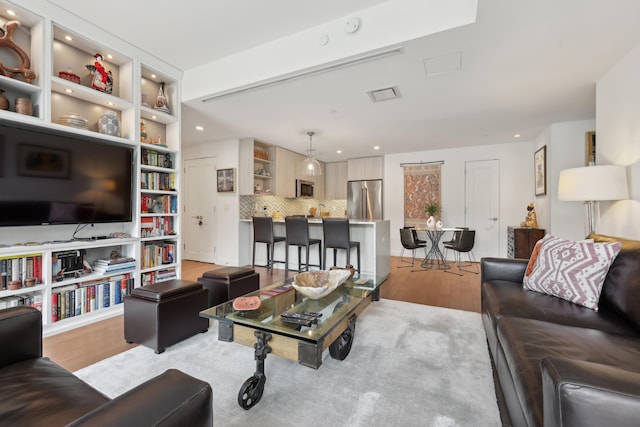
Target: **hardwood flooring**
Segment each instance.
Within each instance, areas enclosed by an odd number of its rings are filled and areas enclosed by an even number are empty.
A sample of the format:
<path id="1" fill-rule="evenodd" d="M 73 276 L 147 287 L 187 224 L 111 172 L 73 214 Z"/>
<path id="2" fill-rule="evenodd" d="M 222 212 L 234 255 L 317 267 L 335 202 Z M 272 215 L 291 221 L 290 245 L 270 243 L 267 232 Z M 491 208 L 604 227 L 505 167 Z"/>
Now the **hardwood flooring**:
<path id="1" fill-rule="evenodd" d="M 410 272 L 408 268 L 397 268 L 398 258 L 392 257 L 390 275 L 381 288 L 381 298 L 397 300 L 415 303 L 462 310 L 480 312 L 480 279 L 479 274 L 466 273 L 462 276 L 433 270 Z M 48 337 L 43 340 L 43 354 L 70 371 L 74 371 L 134 347 L 137 344 L 127 344 L 123 337 L 124 324 L 122 314 L 112 318 L 63 333 Z M 196 280 L 203 272 L 222 267 L 212 264 L 190 261 L 182 261 L 182 278 L 188 280 Z M 262 287 L 284 279 L 284 270 L 275 269 L 270 274 L 265 268 L 255 267 L 260 274 L 260 283 Z M 458 271 L 454 266 L 453 271 Z"/>

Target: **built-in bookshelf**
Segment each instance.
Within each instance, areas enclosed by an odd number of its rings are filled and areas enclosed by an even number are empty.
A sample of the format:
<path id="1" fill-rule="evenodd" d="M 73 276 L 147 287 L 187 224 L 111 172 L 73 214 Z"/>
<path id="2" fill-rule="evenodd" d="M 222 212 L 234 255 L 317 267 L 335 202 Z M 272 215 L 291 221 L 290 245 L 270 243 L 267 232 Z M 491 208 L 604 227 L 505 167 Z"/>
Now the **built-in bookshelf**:
<path id="1" fill-rule="evenodd" d="M 134 288 L 157 281 L 180 277 L 180 126 L 180 81 L 183 73 L 128 43 L 51 3 L 32 0 L 14 1 L 0 0 L 0 27 L 11 21 L 19 21 L 19 30 L 14 32 L 14 41 L 29 56 L 35 77 L 29 81 L 20 76 L 0 76 L 0 88 L 10 103 L 9 110 L 0 110 L 0 119 L 30 124 L 71 134 L 102 139 L 105 143 L 132 147 L 134 151 L 133 218 L 131 222 L 97 224 L 76 236 L 76 224 L 48 226 L 5 227 L 0 230 L 0 306 L 32 304 L 42 310 L 45 335 L 69 329 L 122 312 L 122 300 Z M 98 90 L 91 85 L 94 75 L 88 66 L 95 65 L 97 60 L 109 74 L 110 90 Z M 123 269 L 101 271 L 95 264 L 100 260 L 110 260 L 113 252 L 132 261 Z M 118 132 L 105 132 L 99 123 L 107 109 L 113 112 L 118 128 Z M 15 98 L 27 98 L 32 105 L 32 115 L 15 112 Z M 5 64 L 15 63 L 15 52 L 1 49 L 0 60 Z M 64 118 L 74 114 L 86 120 L 86 126 L 73 126 Z M 14 16 L 8 15 L 7 10 L 16 11 Z M 72 265 L 80 259 L 84 265 Z M 0 170 L 4 160 L 0 154 Z"/>

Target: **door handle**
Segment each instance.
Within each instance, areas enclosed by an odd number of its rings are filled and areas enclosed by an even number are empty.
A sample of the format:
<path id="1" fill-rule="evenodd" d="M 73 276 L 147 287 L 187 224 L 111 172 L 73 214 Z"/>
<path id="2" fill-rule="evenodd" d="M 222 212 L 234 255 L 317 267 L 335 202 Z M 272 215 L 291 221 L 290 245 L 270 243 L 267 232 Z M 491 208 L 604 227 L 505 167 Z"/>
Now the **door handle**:
<path id="1" fill-rule="evenodd" d="M 489 220 L 496 221 L 499 219 L 496 217 L 492 217 L 490 218 L 489 219 Z"/>

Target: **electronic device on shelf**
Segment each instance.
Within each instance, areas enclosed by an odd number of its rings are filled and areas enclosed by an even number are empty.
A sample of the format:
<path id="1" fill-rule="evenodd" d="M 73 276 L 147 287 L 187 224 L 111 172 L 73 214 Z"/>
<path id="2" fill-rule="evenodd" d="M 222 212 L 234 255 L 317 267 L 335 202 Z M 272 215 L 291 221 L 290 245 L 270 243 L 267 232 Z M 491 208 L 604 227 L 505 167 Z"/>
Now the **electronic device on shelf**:
<path id="1" fill-rule="evenodd" d="M 133 184 L 136 180 L 134 173 L 134 153 L 132 147 L 103 141 L 98 138 L 27 124 L 0 124 L 0 139 L 3 156 L 16 159 L 14 172 L 5 170 L 6 187 L 0 193 L 0 227 L 37 225 L 127 222 L 132 220 Z"/>

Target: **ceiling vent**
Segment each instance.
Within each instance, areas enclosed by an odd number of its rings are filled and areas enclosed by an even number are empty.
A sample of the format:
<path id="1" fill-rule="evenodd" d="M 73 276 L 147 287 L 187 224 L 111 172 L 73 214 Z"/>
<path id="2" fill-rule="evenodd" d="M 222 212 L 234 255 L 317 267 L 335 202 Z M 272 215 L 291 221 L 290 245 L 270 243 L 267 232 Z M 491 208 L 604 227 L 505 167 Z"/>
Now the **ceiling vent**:
<path id="1" fill-rule="evenodd" d="M 378 102 L 392 99 L 400 97 L 400 92 L 397 86 L 392 86 L 394 87 L 385 88 L 369 91 L 367 93 L 373 102 Z"/>

